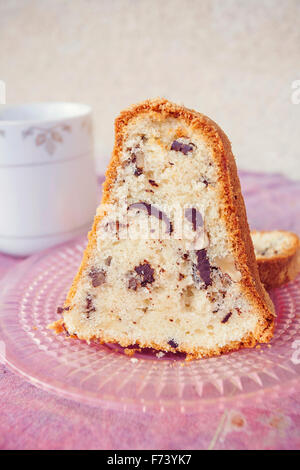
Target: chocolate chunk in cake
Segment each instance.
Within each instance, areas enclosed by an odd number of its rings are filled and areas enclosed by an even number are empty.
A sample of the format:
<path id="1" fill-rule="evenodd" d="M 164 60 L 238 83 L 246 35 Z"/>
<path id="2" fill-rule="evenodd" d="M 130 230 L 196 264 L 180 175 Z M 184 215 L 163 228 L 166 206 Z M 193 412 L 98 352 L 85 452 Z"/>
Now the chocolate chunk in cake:
<path id="1" fill-rule="evenodd" d="M 142 286 L 146 286 L 148 283 L 151 284 L 154 282 L 154 276 L 153 278 L 154 270 L 155 269 L 152 269 L 150 264 L 145 260 L 144 263 L 139 265 L 134 268 L 136 272 L 141 278 L 141 284 Z"/>
<path id="2" fill-rule="evenodd" d="M 190 152 L 192 152 L 195 146 L 192 143 L 186 144 L 176 140 L 174 140 L 171 146 L 171 150 L 175 150 L 173 151 L 184 153 L 182 154 L 186 155 Z"/>
<path id="3" fill-rule="evenodd" d="M 176 349 L 177 347 L 178 349 L 178 343 L 173 339 L 172 339 L 168 341 L 168 343 L 171 347 Z"/>
<path id="4" fill-rule="evenodd" d="M 227 322 L 232 315 L 232 312 L 229 312 L 229 313 L 225 315 L 226 316 L 222 319 L 221 323 L 227 323 Z"/>
<path id="5" fill-rule="evenodd" d="M 106 272 L 103 270 L 101 270 L 94 268 L 90 270 L 89 275 L 90 276 L 93 287 L 98 287 L 106 282 Z"/>

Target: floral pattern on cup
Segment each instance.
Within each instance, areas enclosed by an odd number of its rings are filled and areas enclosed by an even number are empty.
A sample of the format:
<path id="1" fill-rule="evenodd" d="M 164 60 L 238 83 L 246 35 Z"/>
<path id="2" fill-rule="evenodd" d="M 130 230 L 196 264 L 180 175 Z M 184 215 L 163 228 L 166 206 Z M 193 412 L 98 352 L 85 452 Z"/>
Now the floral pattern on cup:
<path id="1" fill-rule="evenodd" d="M 28 136 L 32 136 L 35 140 L 35 146 L 43 146 L 48 154 L 53 155 L 55 151 L 58 144 L 62 144 L 63 140 L 63 132 L 71 132 L 71 126 L 64 124 L 60 124 L 50 128 L 31 127 L 24 131 L 23 132 L 23 139 L 27 138 Z"/>

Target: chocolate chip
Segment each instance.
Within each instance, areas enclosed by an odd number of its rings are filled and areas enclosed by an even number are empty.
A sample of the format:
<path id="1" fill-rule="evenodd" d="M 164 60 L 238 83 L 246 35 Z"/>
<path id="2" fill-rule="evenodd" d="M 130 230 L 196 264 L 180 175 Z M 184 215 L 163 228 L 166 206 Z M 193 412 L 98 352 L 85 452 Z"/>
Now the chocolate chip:
<path id="1" fill-rule="evenodd" d="M 173 348 L 177 348 L 178 346 L 178 345 L 174 339 L 172 339 L 168 341 L 168 344 Z"/>
<path id="2" fill-rule="evenodd" d="M 94 306 L 92 297 L 89 295 L 87 295 L 86 300 L 86 306 L 87 318 L 91 317 L 90 316 L 90 313 L 96 311 L 95 307 Z"/>
<path id="3" fill-rule="evenodd" d="M 185 276 L 181 273 L 180 272 L 178 277 L 179 281 L 182 281 L 180 280 L 184 279 Z"/>
<path id="4" fill-rule="evenodd" d="M 134 148 L 128 147 L 126 150 L 131 154 L 130 158 L 129 158 L 122 163 L 122 168 L 124 168 L 129 165 L 131 164 L 135 164 L 136 168 L 135 167 L 134 174 L 135 176 L 139 176 L 143 173 L 144 159 L 144 154 L 140 147 L 138 143 Z"/>
<path id="5" fill-rule="evenodd" d="M 138 144 L 135 148 L 131 149 L 131 155 L 132 155 L 131 159 L 132 163 L 135 163 L 136 167 L 134 174 L 135 176 L 139 176 L 143 173 L 144 159 L 144 154 L 142 150 L 140 148 Z"/>
<path id="6" fill-rule="evenodd" d="M 178 151 L 182 150 L 181 149 L 181 144 L 182 146 L 181 142 L 175 140 L 175 142 L 174 140 L 171 146 L 171 150 Z"/>
<path id="7" fill-rule="evenodd" d="M 189 208 L 185 209 L 185 216 L 188 221 L 193 224 L 193 230 L 196 231 L 199 227 L 203 227 L 203 219 L 201 213 L 195 208 Z"/>
<path id="8" fill-rule="evenodd" d="M 226 315 L 225 316 L 222 320 L 221 323 L 226 323 L 228 321 L 232 314 L 232 312 L 230 312 Z"/>
<path id="9" fill-rule="evenodd" d="M 140 176 L 143 172 L 143 170 L 142 169 L 137 167 L 134 172 L 135 177 L 136 176 Z"/>
<path id="10" fill-rule="evenodd" d="M 204 283 L 206 287 L 212 284 L 212 282 L 210 270 L 210 264 L 207 255 L 206 249 L 196 250 L 197 261 L 197 265 L 193 265 L 193 276 L 194 280 L 198 281 L 198 277 L 200 277 L 200 280 Z"/>
<path id="11" fill-rule="evenodd" d="M 68 306 L 66 307 L 57 307 L 57 314 L 61 314 L 65 311 L 67 311 L 71 308 Z"/>
<path id="12" fill-rule="evenodd" d="M 93 308 L 93 303 L 92 299 L 90 295 L 89 294 L 86 298 L 86 310 L 90 311 L 91 310 L 95 310 L 94 306 Z"/>
<path id="13" fill-rule="evenodd" d="M 106 282 L 106 273 L 104 270 L 100 270 L 92 269 L 89 273 L 89 275 L 91 279 L 93 287 L 98 287 Z"/>
<path id="14" fill-rule="evenodd" d="M 150 179 L 148 180 L 151 185 L 156 187 L 160 186 L 155 182 L 155 180 Z"/>
<path id="15" fill-rule="evenodd" d="M 208 181 L 204 179 L 202 182 L 203 182 L 203 185 L 204 183 L 206 187 L 207 187 L 209 183 L 208 182 Z"/>
<path id="16" fill-rule="evenodd" d="M 166 225 L 166 233 L 172 234 L 173 230 L 173 226 L 170 220 L 166 214 L 162 211 L 158 209 L 154 206 L 148 203 L 144 202 L 137 202 L 139 203 L 134 203 L 128 206 L 127 210 L 136 209 L 144 210 L 147 212 L 148 216 L 153 216 L 159 219 L 164 221 Z"/>
<path id="17" fill-rule="evenodd" d="M 137 279 L 133 277 L 129 279 L 128 284 L 128 289 L 132 289 L 132 290 L 136 291 L 139 285 L 139 283 Z"/>
<path id="18" fill-rule="evenodd" d="M 171 146 L 171 150 L 178 151 L 184 154 L 185 155 L 187 155 L 187 153 L 192 151 L 194 147 L 194 144 L 190 143 L 191 144 L 185 144 L 181 142 L 174 140 Z"/>
<path id="19" fill-rule="evenodd" d="M 154 282 L 154 276 L 153 278 L 154 269 L 152 269 L 150 264 L 145 260 L 144 263 L 139 265 L 134 268 L 137 274 L 141 277 L 142 281 L 141 280 L 141 285 L 144 286 L 149 283 L 151 283 L 150 284 Z"/>

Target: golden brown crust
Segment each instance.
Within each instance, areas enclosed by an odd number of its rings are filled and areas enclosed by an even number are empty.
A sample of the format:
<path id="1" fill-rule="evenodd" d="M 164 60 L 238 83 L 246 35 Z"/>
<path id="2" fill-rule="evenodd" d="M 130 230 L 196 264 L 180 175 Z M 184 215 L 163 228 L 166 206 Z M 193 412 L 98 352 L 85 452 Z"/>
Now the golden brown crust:
<path id="1" fill-rule="evenodd" d="M 171 103 L 164 99 L 156 99 L 143 102 L 122 112 L 115 122 L 115 144 L 111 160 L 106 173 L 106 178 L 103 188 L 102 204 L 110 202 L 110 191 L 115 180 L 126 135 L 126 129 L 129 122 L 144 113 L 159 119 L 170 117 L 178 118 L 182 120 L 205 139 L 213 154 L 219 177 L 221 197 L 224 202 L 221 216 L 225 221 L 232 242 L 237 268 L 242 274 L 242 286 L 244 294 L 257 310 L 258 318 L 257 330 L 254 335 L 238 343 L 228 345 L 223 348 L 206 351 L 190 350 L 184 350 L 193 357 L 213 356 L 234 349 L 253 346 L 257 341 L 268 342 L 272 337 L 274 326 L 274 314 L 273 305 L 260 281 L 247 219 L 235 162 L 231 149 L 231 144 L 222 130 L 209 118 L 195 111 Z M 95 218 L 92 230 L 89 234 L 88 246 L 85 251 L 81 265 L 69 292 L 65 305 L 70 306 L 75 293 L 79 279 L 88 262 L 91 253 L 96 245 L 96 232 L 98 223 L 102 217 L 98 215 Z M 142 347 L 151 347 L 157 349 L 162 349 L 162 345 L 146 344 L 138 344 Z M 109 338 L 104 334 L 101 339 L 105 342 L 115 342 L 114 338 Z M 163 349 L 175 351 L 168 347 L 164 347 Z M 130 345 L 121 343 L 122 347 Z"/>
<path id="2" fill-rule="evenodd" d="M 287 236 L 288 236 L 291 242 L 290 246 L 277 255 L 271 257 L 259 256 L 256 257 L 257 261 L 260 278 L 266 289 L 271 289 L 282 285 L 294 279 L 300 271 L 300 241 L 297 235 L 291 232 L 281 231 L 275 231 Z M 262 231 L 258 232 L 254 231 L 250 233 L 270 234 L 273 232 Z"/>

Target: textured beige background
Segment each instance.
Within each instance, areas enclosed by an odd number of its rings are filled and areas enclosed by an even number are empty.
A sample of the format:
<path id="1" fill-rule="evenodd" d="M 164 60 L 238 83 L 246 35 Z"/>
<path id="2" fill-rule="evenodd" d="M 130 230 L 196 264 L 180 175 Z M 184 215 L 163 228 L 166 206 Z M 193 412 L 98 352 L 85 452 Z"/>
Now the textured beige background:
<path id="1" fill-rule="evenodd" d="M 163 96 L 195 108 L 216 120 L 230 137 L 240 168 L 283 172 L 300 179 L 300 104 L 292 104 L 292 82 L 300 78 L 300 0 L 40 0 L 0 0 L 0 78 L 6 81 L 8 103 L 47 100 L 70 100 L 86 102 L 94 107 L 96 152 L 99 170 L 105 166 L 113 144 L 113 120 L 119 110 L 134 102 L 150 97 Z"/>

